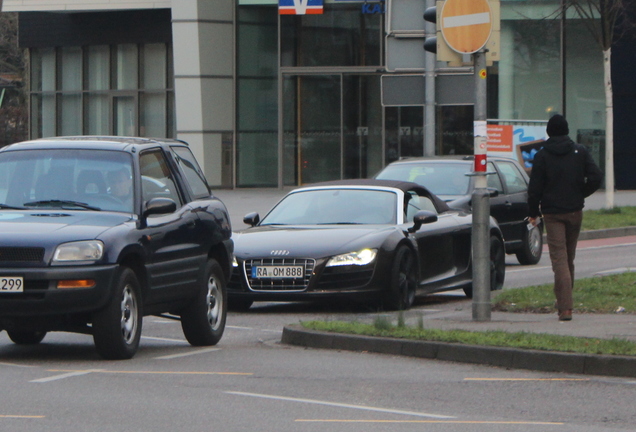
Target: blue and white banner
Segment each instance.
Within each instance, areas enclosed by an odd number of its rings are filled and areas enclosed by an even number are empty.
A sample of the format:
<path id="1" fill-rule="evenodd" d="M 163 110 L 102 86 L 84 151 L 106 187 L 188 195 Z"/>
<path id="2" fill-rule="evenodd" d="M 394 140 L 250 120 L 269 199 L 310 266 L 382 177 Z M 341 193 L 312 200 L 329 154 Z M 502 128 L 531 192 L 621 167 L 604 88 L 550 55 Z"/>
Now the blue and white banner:
<path id="1" fill-rule="evenodd" d="M 295 15 L 316 14 L 323 14 L 323 0 L 279 0 L 279 14 Z"/>

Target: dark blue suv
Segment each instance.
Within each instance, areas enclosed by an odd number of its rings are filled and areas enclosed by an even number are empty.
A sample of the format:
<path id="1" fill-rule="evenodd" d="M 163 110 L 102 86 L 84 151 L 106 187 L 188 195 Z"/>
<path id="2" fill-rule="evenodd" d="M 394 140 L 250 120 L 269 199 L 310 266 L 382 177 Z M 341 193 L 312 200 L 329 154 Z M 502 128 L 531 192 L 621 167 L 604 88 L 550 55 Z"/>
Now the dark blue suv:
<path id="1" fill-rule="evenodd" d="M 98 353 L 106 359 L 130 359 L 138 349 L 142 326 L 142 316 L 170 314 L 180 318 L 185 338 L 194 346 L 217 344 L 224 332 L 227 309 L 226 282 L 230 276 L 233 248 L 228 211 L 220 200 L 212 196 L 204 175 L 187 144 L 181 141 L 118 137 L 86 137 L 51 138 L 18 143 L 0 149 L 0 330 L 6 330 L 11 340 L 18 344 L 38 344 L 49 331 L 66 331 L 92 334 Z"/>

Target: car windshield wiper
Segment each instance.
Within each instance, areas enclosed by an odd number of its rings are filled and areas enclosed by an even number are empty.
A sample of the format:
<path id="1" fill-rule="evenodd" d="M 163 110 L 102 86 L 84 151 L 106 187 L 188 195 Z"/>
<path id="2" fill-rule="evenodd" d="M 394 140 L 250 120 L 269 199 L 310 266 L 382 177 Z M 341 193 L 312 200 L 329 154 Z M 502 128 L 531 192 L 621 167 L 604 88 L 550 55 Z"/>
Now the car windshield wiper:
<path id="1" fill-rule="evenodd" d="M 24 209 L 24 207 L 21 207 L 9 205 L 2 203 L 0 203 L 0 209 L 20 210 Z"/>
<path id="2" fill-rule="evenodd" d="M 71 206 L 78 207 L 89 210 L 100 211 L 101 208 L 90 205 L 86 203 L 69 200 L 39 200 L 41 201 L 36 201 L 24 203 L 24 207 L 30 207 L 51 206 L 58 207 L 62 208 Z"/>
<path id="3" fill-rule="evenodd" d="M 356 222 L 325 222 L 321 223 L 317 223 L 316 225 L 359 225 L 362 223 Z"/>

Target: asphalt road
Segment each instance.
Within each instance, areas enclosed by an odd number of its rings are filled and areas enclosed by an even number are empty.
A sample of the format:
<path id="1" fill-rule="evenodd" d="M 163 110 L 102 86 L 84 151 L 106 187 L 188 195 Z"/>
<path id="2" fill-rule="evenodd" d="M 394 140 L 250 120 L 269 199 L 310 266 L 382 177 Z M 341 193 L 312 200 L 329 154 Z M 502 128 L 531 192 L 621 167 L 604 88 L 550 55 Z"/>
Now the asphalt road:
<path id="1" fill-rule="evenodd" d="M 103 361 L 96 354 L 90 336 L 59 333 L 49 334 L 40 346 L 20 347 L 14 345 L 0 332 L 0 430 L 23 431 L 175 431 L 350 431 L 495 431 L 586 432 L 636 430 L 636 413 L 633 407 L 636 385 L 635 380 L 522 371 L 375 354 L 308 349 L 279 344 L 284 325 L 312 319 L 368 319 L 373 313 L 346 305 L 334 306 L 266 303 L 258 304 L 246 313 L 230 313 L 225 337 L 217 347 L 191 347 L 184 341 L 179 322 L 157 317 L 145 317 L 141 348 L 132 361 Z M 577 260 L 579 274 L 609 271 L 634 263 L 628 259 L 635 256 L 633 245 L 619 245 L 583 244 Z M 416 307 L 425 313 L 447 308 L 471 307 L 460 291 L 419 298 Z M 551 279 L 551 271 L 543 261 L 537 266 L 509 266 L 506 288 L 518 283 Z"/>

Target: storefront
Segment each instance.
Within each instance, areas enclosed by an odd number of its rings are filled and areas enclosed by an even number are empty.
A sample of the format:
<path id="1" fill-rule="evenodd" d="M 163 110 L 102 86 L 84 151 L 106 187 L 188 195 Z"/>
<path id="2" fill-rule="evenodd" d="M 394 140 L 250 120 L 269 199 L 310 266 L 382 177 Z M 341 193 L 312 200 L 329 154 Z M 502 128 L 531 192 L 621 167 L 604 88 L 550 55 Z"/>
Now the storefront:
<path id="1" fill-rule="evenodd" d="M 384 2 L 324 0 L 321 14 L 280 14 L 278 0 L 243 0 L 163 2 L 142 1 L 144 10 L 100 11 L 111 4 L 89 11 L 72 11 L 72 6 L 60 1 L 59 12 L 42 12 L 36 0 L 4 1 L 4 10 L 26 11 L 21 14 L 21 29 L 27 37 L 21 41 L 30 53 L 31 137 L 84 133 L 178 137 L 191 143 L 212 184 L 219 187 L 282 187 L 343 178 L 369 177 L 396 158 L 429 154 L 472 154 L 473 105 L 435 103 L 434 124 L 425 125 L 425 105 L 385 106 L 382 102 L 382 75 L 387 75 Z M 552 19 L 560 1 L 501 1 L 501 60 L 488 67 L 488 116 L 494 125 L 545 121 L 555 112 L 566 114 L 573 138 L 592 143 L 600 160 L 605 123 L 602 54 L 580 19 Z M 434 128 L 435 143 L 425 143 L 426 128 Z M 437 61 L 435 73 L 448 72 L 447 64 Z"/>

